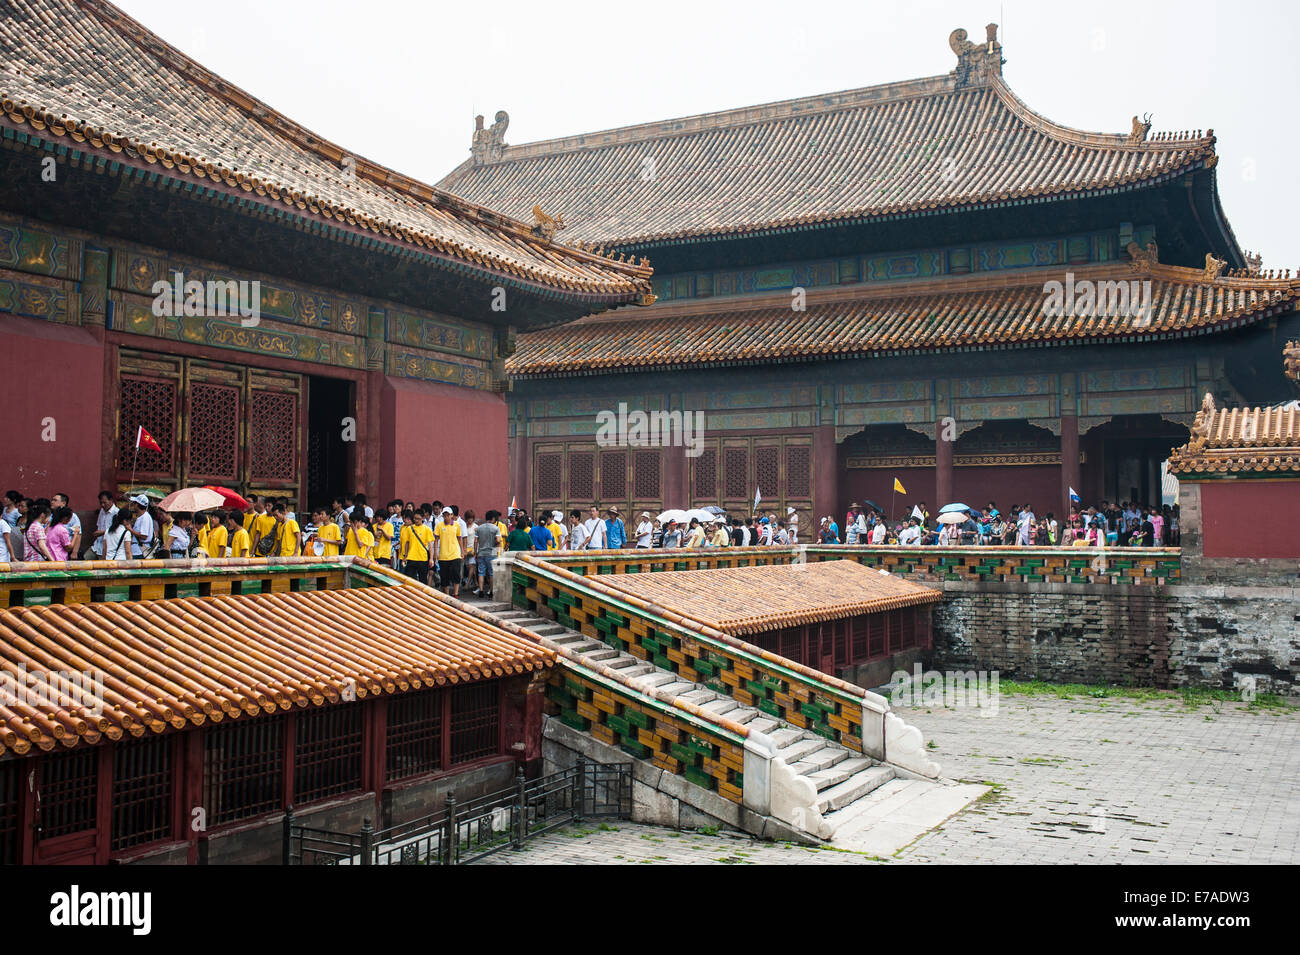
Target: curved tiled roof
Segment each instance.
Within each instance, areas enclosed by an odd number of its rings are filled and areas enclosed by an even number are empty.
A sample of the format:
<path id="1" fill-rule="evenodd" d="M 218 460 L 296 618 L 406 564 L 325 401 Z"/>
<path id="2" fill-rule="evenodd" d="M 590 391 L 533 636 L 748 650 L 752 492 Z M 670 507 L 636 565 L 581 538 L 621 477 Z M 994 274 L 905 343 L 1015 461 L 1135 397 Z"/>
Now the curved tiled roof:
<path id="1" fill-rule="evenodd" d="M 1169 472 L 1186 479 L 1199 475 L 1206 476 L 1234 473 L 1245 473 L 1254 476 L 1285 474 L 1300 476 L 1300 408 L 1288 407 L 1216 409 L 1208 392 L 1202 410 L 1197 413 L 1189 443 L 1174 450 L 1169 460 Z"/>
<path id="2" fill-rule="evenodd" d="M 604 584 L 736 636 L 941 601 L 942 593 L 849 560 L 828 560 L 803 564 L 606 575 L 598 578 Z"/>
<path id="3" fill-rule="evenodd" d="M 73 696 L 59 691 L 49 702 L 18 699 L 14 693 L 0 694 L 0 754 L 119 738 L 243 716 L 340 701 L 350 679 L 358 698 L 539 670 L 552 665 L 555 653 L 457 608 L 416 586 L 396 586 L 359 589 L 17 608 L 0 611 L 0 672 L 20 673 L 101 670 L 105 700 L 99 716 L 88 713 Z"/>
<path id="4" fill-rule="evenodd" d="M 519 337 L 517 352 L 507 361 L 507 372 L 517 377 L 642 370 L 649 367 L 682 367 L 859 357 L 930 350 L 968 350 L 1071 343 L 1149 340 L 1218 331 L 1295 308 L 1300 295 L 1300 280 L 1251 277 L 1207 279 L 1200 270 L 1154 264 L 1146 273 L 1121 271 L 1112 266 L 1079 268 L 1074 282 L 1152 280 L 1150 313 L 1139 318 L 1095 308 L 1073 315 L 1047 313 L 1044 282 L 1064 277 L 1060 269 L 874 285 L 820 294 L 810 289 L 805 311 L 792 311 L 789 293 L 727 302 L 719 299 L 666 304 L 633 312 L 623 310 Z"/>
<path id="5" fill-rule="evenodd" d="M 140 167 L 258 200 L 274 208 L 301 210 L 339 228 L 384 236 L 481 268 L 554 289 L 632 300 L 649 293 L 649 269 L 558 246 L 534 234 L 531 227 L 382 167 L 322 139 L 188 58 L 104 0 L 7 0 L 0 22 L 0 124 Z"/>
<path id="6" fill-rule="evenodd" d="M 1214 131 L 1153 135 L 1087 133 L 1057 125 L 1029 109 L 1002 81 L 999 55 L 994 67 L 974 76 L 959 68 L 949 75 L 870 87 L 640 125 L 505 148 L 499 160 L 479 164 L 472 157 L 446 177 L 439 186 L 465 198 L 522 216 L 538 198 L 566 218 L 569 238 L 624 245 L 789 228 L 1108 189 L 1153 181 L 1216 162 Z"/>

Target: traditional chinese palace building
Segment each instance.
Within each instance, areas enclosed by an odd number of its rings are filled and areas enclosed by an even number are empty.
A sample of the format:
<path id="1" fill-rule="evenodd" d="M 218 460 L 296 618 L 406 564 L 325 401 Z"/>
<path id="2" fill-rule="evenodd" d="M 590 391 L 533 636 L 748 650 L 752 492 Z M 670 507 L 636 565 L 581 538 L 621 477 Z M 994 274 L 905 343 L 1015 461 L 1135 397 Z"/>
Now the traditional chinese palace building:
<path id="1" fill-rule="evenodd" d="M 1138 118 L 1121 134 L 1081 132 L 1058 125 L 1030 109 L 1002 79 L 1002 49 L 992 24 L 983 43 L 955 30 L 949 40 L 958 62 L 946 75 L 518 145 L 502 144 L 507 116 L 476 136 L 472 156 L 440 184 L 455 195 L 523 216 L 536 201 L 564 218 L 566 243 L 654 261 L 656 306 L 616 311 L 521 336 L 509 362 L 512 490 L 541 506 L 617 503 L 631 509 L 718 503 L 747 514 L 757 488 L 767 507 L 795 506 L 807 520 L 866 498 L 887 504 L 896 477 L 912 501 L 1031 502 L 1038 511 L 1066 511 L 1070 486 L 1089 500 L 1160 501 L 1162 462 L 1184 441 L 1207 390 L 1223 404 L 1265 404 L 1290 396 L 1275 357 L 1296 328 L 1300 283 L 1243 254 L 1225 216 L 1216 187 L 1216 140 L 1212 130 L 1158 134 Z M 650 411 L 703 411 L 706 431 L 703 453 L 689 458 L 680 448 L 596 446 L 596 415 L 621 403 Z"/>
<path id="2" fill-rule="evenodd" d="M 15 376 L 6 394 L 0 484 L 35 497 L 66 489 L 77 506 L 89 507 L 98 489 L 135 481 L 165 488 L 211 483 L 287 497 L 304 507 L 356 489 L 381 497 L 441 498 L 481 509 L 505 505 L 507 464 L 504 362 L 516 334 L 648 297 L 650 269 L 552 243 L 548 219 L 528 226 L 342 150 L 205 69 L 103 0 L 12 0 L 0 12 L 0 348 Z M 472 453 L 435 454 L 437 426 L 487 438 Z M 132 454 L 139 425 L 155 436 L 162 450 Z M 160 282 L 184 294 L 159 294 Z"/>

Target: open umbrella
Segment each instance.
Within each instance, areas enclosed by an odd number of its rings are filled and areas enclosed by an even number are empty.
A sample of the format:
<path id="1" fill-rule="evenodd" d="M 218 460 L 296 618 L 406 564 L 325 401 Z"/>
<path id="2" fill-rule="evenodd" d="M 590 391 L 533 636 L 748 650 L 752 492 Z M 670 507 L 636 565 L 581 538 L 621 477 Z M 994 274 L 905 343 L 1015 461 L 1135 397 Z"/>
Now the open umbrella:
<path id="1" fill-rule="evenodd" d="M 879 512 L 884 513 L 884 509 L 880 505 L 869 499 L 864 499 L 863 503 L 866 508 L 878 511 Z"/>
<path id="2" fill-rule="evenodd" d="M 937 519 L 939 523 L 948 524 L 958 524 L 966 522 L 970 519 L 966 513 L 955 511 L 945 513 L 941 513 Z"/>
<path id="3" fill-rule="evenodd" d="M 696 508 L 685 512 L 686 521 L 689 522 L 690 519 L 697 519 L 704 523 L 711 523 L 714 519 L 716 515 L 710 511 L 704 508 Z"/>
<path id="4" fill-rule="evenodd" d="M 220 507 L 224 504 L 224 496 L 217 491 L 204 487 L 191 487 L 178 490 L 170 494 L 161 501 L 160 506 L 165 510 L 171 512 L 197 512 Z"/>
<path id="5" fill-rule="evenodd" d="M 150 487 L 142 487 L 131 490 L 127 492 L 128 496 L 134 496 L 139 494 L 143 494 L 152 501 L 160 501 L 168 495 L 165 490 L 152 486 Z"/>
<path id="6" fill-rule="evenodd" d="M 716 516 L 726 515 L 725 509 L 719 506 L 707 506 L 701 509 Z"/>
<path id="7" fill-rule="evenodd" d="M 675 521 L 679 523 L 689 522 L 688 512 L 681 509 L 669 509 L 660 513 L 657 519 L 660 522 L 665 524 L 669 521 Z"/>
<path id="8" fill-rule="evenodd" d="M 243 511 L 250 509 L 252 504 L 243 497 L 238 492 L 223 486 L 205 486 L 206 489 L 213 491 L 221 495 L 223 502 L 222 506 Z"/>
<path id="9" fill-rule="evenodd" d="M 940 508 L 939 515 L 955 512 L 969 512 L 973 510 L 966 505 L 961 503 L 952 503 Z"/>

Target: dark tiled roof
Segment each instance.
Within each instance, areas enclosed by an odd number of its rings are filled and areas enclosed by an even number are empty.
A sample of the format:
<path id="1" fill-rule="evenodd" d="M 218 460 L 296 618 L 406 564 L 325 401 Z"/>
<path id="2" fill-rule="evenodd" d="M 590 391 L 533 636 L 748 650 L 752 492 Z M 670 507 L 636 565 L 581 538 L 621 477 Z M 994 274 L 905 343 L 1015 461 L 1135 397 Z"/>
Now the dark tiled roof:
<path id="1" fill-rule="evenodd" d="M 938 591 L 849 560 L 830 560 L 801 564 L 609 575 L 599 577 L 601 582 L 646 601 L 736 636 L 940 601 L 943 595 Z"/>
<path id="2" fill-rule="evenodd" d="M 1077 315 L 1046 315 L 1044 281 L 1062 279 L 1061 270 L 884 284 L 824 294 L 809 291 L 806 311 L 792 311 L 790 294 L 745 300 L 700 300 L 611 313 L 545 331 L 520 336 L 517 352 L 507 363 L 507 372 L 518 377 L 590 372 L 853 357 L 920 350 L 957 350 L 1051 343 L 1090 342 L 1164 338 L 1216 331 L 1295 307 L 1300 295 L 1300 280 L 1251 277 L 1206 279 L 1202 271 L 1156 264 L 1141 274 L 1113 266 L 1078 268 L 1075 281 L 1152 280 L 1150 314 L 1140 318 L 1084 310 Z"/>
<path id="3" fill-rule="evenodd" d="M 1262 476 L 1285 474 L 1300 476 L 1300 408 L 1248 408 L 1216 409 L 1211 395 L 1207 393 L 1201 410 L 1197 413 L 1189 443 L 1174 450 L 1169 460 L 1169 471 L 1184 478 L 1240 473 Z"/>
<path id="4" fill-rule="evenodd" d="M 467 160 L 439 184 L 453 193 L 522 216 L 538 201 L 567 220 L 566 238 L 627 245 L 692 236 L 741 233 L 1018 200 L 1145 183 L 1216 162 L 1214 131 L 1147 136 L 1147 128 L 1116 134 L 1082 132 L 1057 125 L 1028 108 L 1001 80 L 999 51 L 988 69 L 863 88 L 508 147 L 496 161 Z"/>
<path id="5" fill-rule="evenodd" d="M 62 145 L 107 153 L 114 159 L 217 188 L 229 188 L 280 208 L 301 210 L 344 229 L 355 228 L 388 237 L 477 266 L 551 288 L 632 300 L 649 293 L 649 269 L 563 248 L 533 234 L 531 227 L 382 167 L 322 139 L 188 58 L 104 0 L 6 0 L 0 22 L 0 125 L 50 138 Z"/>
<path id="6" fill-rule="evenodd" d="M 86 711 L 85 702 L 60 691 L 53 699 L 17 700 L 14 693 L 0 694 L 0 754 L 117 738 L 222 719 L 339 701 L 351 679 L 357 698 L 541 670 L 553 665 L 555 653 L 465 612 L 418 586 L 398 586 L 343 590 L 17 608 L 0 611 L 0 670 L 13 673 L 102 671 L 105 700 L 98 716 Z"/>

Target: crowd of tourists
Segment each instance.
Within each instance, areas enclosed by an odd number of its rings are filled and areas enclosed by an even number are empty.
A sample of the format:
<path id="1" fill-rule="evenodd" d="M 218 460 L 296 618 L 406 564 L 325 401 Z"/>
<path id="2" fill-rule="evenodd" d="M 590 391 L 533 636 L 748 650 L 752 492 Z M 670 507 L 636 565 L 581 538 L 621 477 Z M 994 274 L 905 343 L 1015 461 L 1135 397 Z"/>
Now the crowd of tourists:
<path id="1" fill-rule="evenodd" d="M 289 501 L 254 495 L 246 509 L 218 509 L 197 513 L 168 513 L 144 494 L 100 493 L 93 527 L 83 526 L 66 493 L 35 499 L 8 490 L 0 507 L 0 561 L 126 560 L 213 557 L 355 555 L 370 558 L 456 595 L 462 587 L 477 593 L 490 591 L 493 560 L 500 551 L 777 546 L 805 543 L 921 546 L 984 545 L 1035 546 L 1179 546 L 1178 505 L 1148 506 L 1129 501 L 1074 508 L 1063 522 L 1052 512 L 1039 516 L 1028 502 L 1002 512 L 992 500 L 983 508 L 932 517 L 924 502 L 915 505 L 905 521 L 890 522 L 879 507 L 851 503 L 841 527 L 834 516 L 823 516 L 811 540 L 801 539 L 798 511 L 741 517 L 719 513 L 708 519 L 665 520 L 646 511 L 626 523 L 618 507 L 540 511 L 532 516 L 522 509 L 490 510 L 482 515 L 437 501 L 422 504 L 392 499 L 377 513 L 361 493 L 315 508 L 303 521 Z"/>

